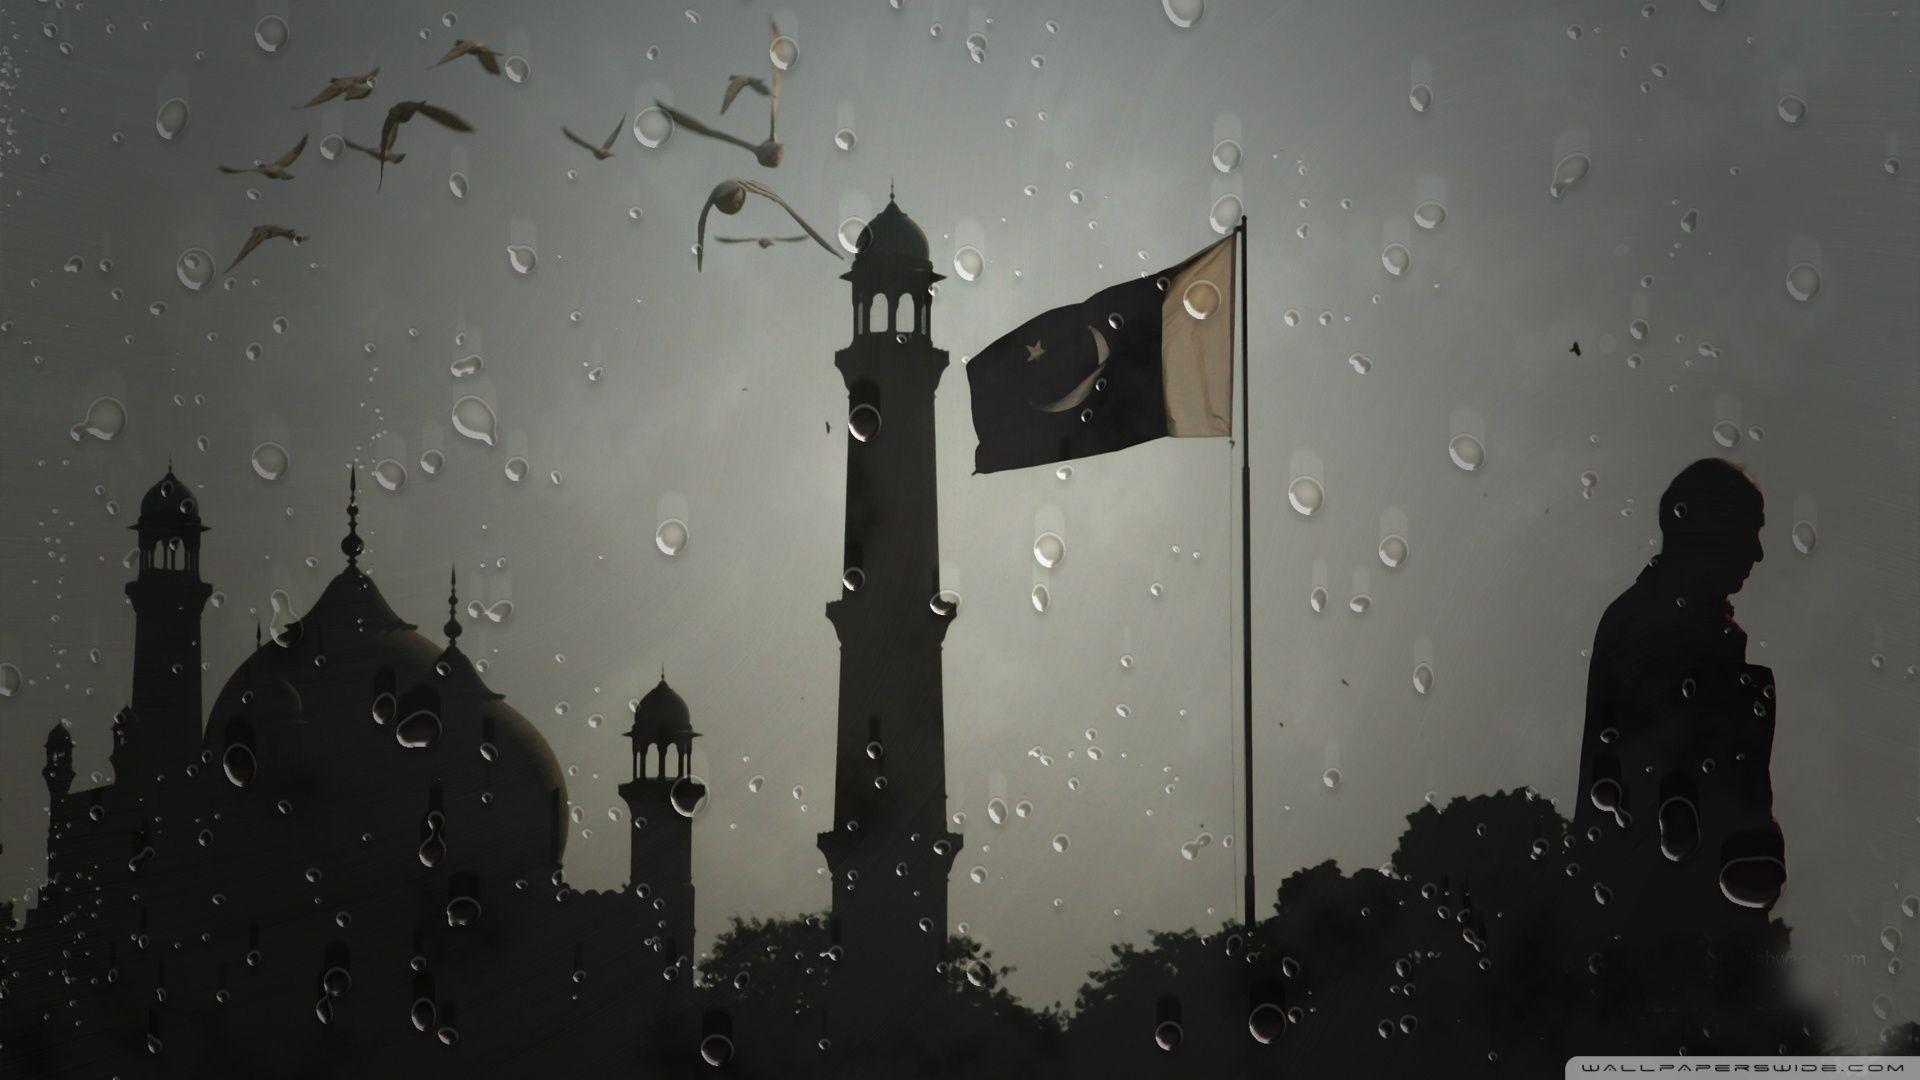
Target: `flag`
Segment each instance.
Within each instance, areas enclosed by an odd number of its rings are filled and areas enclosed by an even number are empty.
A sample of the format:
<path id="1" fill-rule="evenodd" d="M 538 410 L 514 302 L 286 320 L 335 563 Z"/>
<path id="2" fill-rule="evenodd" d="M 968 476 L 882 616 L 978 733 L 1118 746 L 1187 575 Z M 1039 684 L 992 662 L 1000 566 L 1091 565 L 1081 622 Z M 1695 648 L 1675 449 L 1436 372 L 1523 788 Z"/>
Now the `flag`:
<path id="1" fill-rule="evenodd" d="M 975 472 L 994 472 L 1102 454 L 1161 437 L 1231 436 L 1237 232 L 1164 271 L 1104 289 L 1081 303 L 1045 311 L 986 347 L 967 366 L 976 436 Z"/>

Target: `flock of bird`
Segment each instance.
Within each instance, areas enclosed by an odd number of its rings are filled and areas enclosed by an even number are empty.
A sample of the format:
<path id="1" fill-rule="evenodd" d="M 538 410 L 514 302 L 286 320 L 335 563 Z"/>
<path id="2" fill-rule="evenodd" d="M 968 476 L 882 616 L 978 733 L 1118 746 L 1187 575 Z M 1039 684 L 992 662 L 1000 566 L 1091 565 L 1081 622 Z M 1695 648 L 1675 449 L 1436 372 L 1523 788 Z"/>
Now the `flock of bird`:
<path id="1" fill-rule="evenodd" d="M 739 74 L 729 76 L 720 111 L 723 115 L 747 89 L 769 99 L 770 121 L 767 139 L 757 144 L 710 126 L 688 114 L 656 100 L 655 105 L 679 128 L 749 150 L 762 167 L 777 168 L 784 159 L 784 146 L 777 137 L 782 68 L 778 55 L 783 37 L 776 22 L 770 22 L 772 37 L 769 47 L 771 79 Z M 804 231 L 804 235 L 741 237 L 716 235 L 716 240 L 730 244 L 753 243 L 764 249 L 779 243 L 814 241 L 838 259 L 841 254 L 782 197 L 764 183 L 733 176 L 714 186 L 699 214 L 695 249 L 697 270 L 703 267 L 706 225 L 711 210 L 731 216 L 740 212 L 751 193 L 779 205 Z M 379 186 L 383 186 L 385 165 L 401 163 L 407 155 L 395 149 L 401 126 L 420 116 L 454 132 L 473 132 L 473 126 L 449 109 L 420 100 L 398 102 L 387 111 L 376 148 L 342 138 L 342 145 L 373 158 L 379 163 Z M 379 66 L 365 73 L 336 77 L 297 110 L 311 108 L 333 100 L 359 101 L 374 93 Z M 498 51 L 479 41 L 460 39 L 429 70 L 471 55 L 486 73 L 500 76 L 504 67 Z M 290 168 L 308 145 L 304 135 L 289 151 L 273 161 L 257 161 L 250 167 L 217 166 L 224 174 L 257 174 L 273 180 L 292 180 Z M 229 272 L 268 239 L 288 239 L 298 246 L 307 236 L 293 229 L 275 225 L 256 225 L 224 272 Z M 596 144 L 563 125 L 563 136 L 602 161 L 614 156 L 613 148 L 628 119 L 624 116 L 604 141 Z"/>

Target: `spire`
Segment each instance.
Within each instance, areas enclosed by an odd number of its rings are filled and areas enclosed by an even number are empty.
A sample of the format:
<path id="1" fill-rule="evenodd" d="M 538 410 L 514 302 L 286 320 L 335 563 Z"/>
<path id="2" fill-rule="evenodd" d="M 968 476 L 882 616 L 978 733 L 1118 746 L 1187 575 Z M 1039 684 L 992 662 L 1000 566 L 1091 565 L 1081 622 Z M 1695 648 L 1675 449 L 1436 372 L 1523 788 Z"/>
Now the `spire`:
<path id="1" fill-rule="evenodd" d="M 458 618 L 457 584 L 456 569 L 450 566 L 449 617 L 443 628 L 448 640 L 448 649 L 456 648 L 457 639 L 462 631 Z"/>
<path id="2" fill-rule="evenodd" d="M 895 203 L 895 192 L 894 179 L 890 175 L 889 184 L 889 199 L 890 203 Z"/>
<path id="3" fill-rule="evenodd" d="M 347 565 L 351 568 L 357 566 L 357 557 L 364 549 L 364 543 L 357 533 L 357 473 L 350 463 L 349 474 L 348 533 L 341 541 L 341 549 L 347 558 Z"/>

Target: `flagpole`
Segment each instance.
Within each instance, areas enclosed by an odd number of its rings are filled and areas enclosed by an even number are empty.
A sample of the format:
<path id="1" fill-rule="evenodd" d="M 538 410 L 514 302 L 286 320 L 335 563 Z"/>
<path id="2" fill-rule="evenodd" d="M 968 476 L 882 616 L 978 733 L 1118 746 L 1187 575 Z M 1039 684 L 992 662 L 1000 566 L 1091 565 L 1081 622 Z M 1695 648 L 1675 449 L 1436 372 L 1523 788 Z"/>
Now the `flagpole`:
<path id="1" fill-rule="evenodd" d="M 1239 259 L 1240 302 L 1239 306 L 1241 369 L 1242 417 L 1239 442 L 1241 446 L 1243 651 L 1243 707 L 1244 875 L 1244 909 L 1248 929 L 1257 925 L 1254 826 L 1255 806 L 1253 780 L 1254 729 L 1252 620 L 1253 616 L 1251 516 L 1250 435 L 1250 376 L 1249 335 L 1247 219 L 1243 212 L 1236 228 Z"/>

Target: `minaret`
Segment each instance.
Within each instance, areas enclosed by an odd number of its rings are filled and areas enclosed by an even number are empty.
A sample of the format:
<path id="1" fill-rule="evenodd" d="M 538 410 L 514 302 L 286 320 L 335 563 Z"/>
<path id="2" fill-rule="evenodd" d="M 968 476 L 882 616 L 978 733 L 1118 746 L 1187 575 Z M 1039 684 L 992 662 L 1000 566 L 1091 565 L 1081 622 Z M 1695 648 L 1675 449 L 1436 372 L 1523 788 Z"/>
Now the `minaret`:
<path id="1" fill-rule="evenodd" d="M 145 784 L 157 775 L 186 767 L 200 751 L 202 726 L 200 618 L 212 590 L 199 576 L 200 537 L 206 530 L 199 518 L 197 500 L 170 469 L 144 496 L 135 526 L 140 556 L 138 577 L 124 587 L 136 614 L 131 731 L 125 735 L 125 773 L 115 777 Z"/>
<path id="2" fill-rule="evenodd" d="M 654 912 L 663 964 L 682 964 L 690 971 L 694 958 L 694 891 L 691 860 L 691 817 L 706 796 L 704 785 L 691 771 L 692 740 L 699 734 L 691 728 L 689 706 L 665 681 L 663 669 L 659 683 L 638 702 L 631 729 L 632 779 L 617 788 L 631 815 L 630 884 Z"/>
<path id="3" fill-rule="evenodd" d="M 48 787 L 50 798 L 53 802 L 54 818 L 58 817 L 58 802 L 68 794 L 75 776 L 72 764 L 73 741 L 65 723 L 56 723 L 50 731 L 45 743 L 45 763 L 41 772 Z"/>
<path id="4" fill-rule="evenodd" d="M 949 358 L 930 341 L 932 287 L 937 281 L 924 232 L 891 201 L 862 232 L 851 271 L 854 340 L 835 356 L 849 393 L 844 565 L 841 596 L 825 607 L 840 642 L 840 679 L 833 830 L 817 837 L 832 879 L 832 931 L 843 961 L 834 977 L 842 992 L 835 1023 L 842 1028 L 883 1011 L 882 1004 L 939 984 L 936 965 L 946 954 L 948 874 L 962 840 L 946 828 L 941 648 L 958 603 L 940 592 L 935 460 L 934 393 Z"/>

